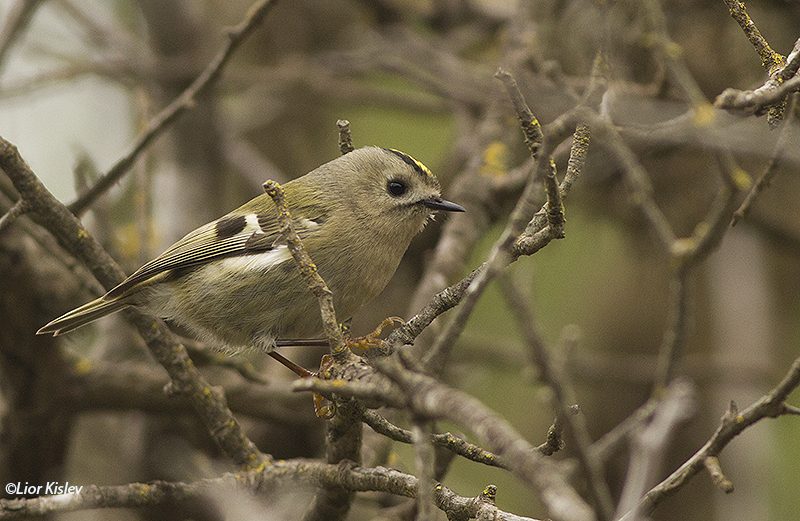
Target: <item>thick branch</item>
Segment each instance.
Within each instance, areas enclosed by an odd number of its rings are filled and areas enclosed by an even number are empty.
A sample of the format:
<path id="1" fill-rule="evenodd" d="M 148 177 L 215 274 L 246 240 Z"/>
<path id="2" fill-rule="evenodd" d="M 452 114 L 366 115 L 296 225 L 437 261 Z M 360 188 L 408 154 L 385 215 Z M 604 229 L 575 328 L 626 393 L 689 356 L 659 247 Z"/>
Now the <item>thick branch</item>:
<path id="1" fill-rule="evenodd" d="M 32 499 L 0 500 L 0 519 L 16 519 L 62 512 L 80 511 L 101 508 L 127 508 L 139 506 L 151 506 L 173 501 L 199 498 L 223 491 L 227 494 L 247 492 L 265 494 L 272 492 L 279 483 L 296 482 L 321 487 L 341 487 L 356 492 L 384 492 L 411 498 L 416 496 L 418 484 L 417 477 L 397 471 L 384 468 L 365 469 L 306 460 L 279 461 L 253 470 L 191 483 L 171 483 L 162 481 L 105 487 L 85 486 L 77 493 L 54 496 L 44 496 Z M 438 484 L 433 490 L 434 501 L 441 510 L 452 515 L 452 519 L 491 519 L 499 521 L 536 521 L 499 510 L 483 493 L 474 499 L 461 496 Z"/>
<path id="2" fill-rule="evenodd" d="M 168 372 L 174 392 L 188 395 L 216 443 L 240 466 L 259 465 L 267 459 L 246 436 L 228 407 L 221 389 L 211 387 L 199 373 L 182 345 L 175 342 L 172 334 L 162 322 L 133 308 L 129 308 L 125 313 L 144 339 L 153 355 Z M 124 273 L 94 237 L 90 235 L 77 218 L 46 189 L 19 154 L 15 146 L 0 137 L 0 166 L 11 180 L 20 195 L 36 214 L 41 225 L 53 234 L 63 247 L 86 265 L 101 284 L 109 290 L 124 279 Z"/>

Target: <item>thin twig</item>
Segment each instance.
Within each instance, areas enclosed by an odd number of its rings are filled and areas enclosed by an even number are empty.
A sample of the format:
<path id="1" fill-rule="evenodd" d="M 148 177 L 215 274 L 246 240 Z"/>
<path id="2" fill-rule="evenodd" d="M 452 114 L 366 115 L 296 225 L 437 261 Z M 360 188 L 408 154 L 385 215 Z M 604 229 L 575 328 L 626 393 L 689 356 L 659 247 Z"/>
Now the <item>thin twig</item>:
<path id="1" fill-rule="evenodd" d="M 541 146 L 544 137 L 540 123 L 530 110 L 515 80 L 511 74 L 501 68 L 496 72 L 495 77 L 503 83 L 510 98 L 520 122 L 527 146 L 533 159 L 537 159 L 539 147 Z"/>
<path id="2" fill-rule="evenodd" d="M 735 225 L 742 219 L 747 217 L 756 199 L 771 183 L 784 161 L 784 156 L 788 149 L 788 145 L 794 131 L 791 122 L 794 120 L 793 115 L 793 108 L 796 98 L 794 98 L 790 105 L 788 112 L 789 115 L 778 135 L 771 157 L 762 175 L 753 184 L 739 208 L 735 211 L 731 221 L 731 226 Z M 796 56 L 800 56 L 799 52 Z"/>
<path id="3" fill-rule="evenodd" d="M 772 49 L 747 13 L 744 3 L 740 0 L 723 0 L 729 9 L 730 14 L 740 26 L 760 57 L 762 66 L 770 78 L 761 89 L 768 91 L 780 88 L 789 78 L 784 75 L 782 70 L 786 64 L 786 58 Z M 762 106 L 768 109 L 768 121 L 771 128 L 775 128 L 784 117 L 787 98 L 783 97 Z M 786 74 L 790 74 L 792 69 L 796 70 L 794 63 Z M 758 110 L 756 114 L 763 114 L 763 110 Z"/>
<path id="4" fill-rule="evenodd" d="M 615 520 L 624 516 L 625 521 L 637 521 L 641 519 L 638 507 L 640 497 L 653 484 L 662 464 L 670 440 L 679 424 L 688 420 L 696 409 L 696 391 L 690 382 L 678 379 L 673 382 L 665 392 L 665 398 L 658 404 L 651 421 L 646 427 L 642 427 L 634 437 L 627 473 L 616 514 Z"/>
<path id="5" fill-rule="evenodd" d="M 674 241 L 670 249 L 671 263 L 673 270 L 670 286 L 671 294 L 670 317 L 666 326 L 660 349 L 654 384 L 654 391 L 657 395 L 666 387 L 674 376 L 678 366 L 683 357 L 683 351 L 688 334 L 690 311 L 690 276 L 693 268 L 706 259 L 711 252 L 720 244 L 729 224 L 736 207 L 737 194 L 740 190 L 748 187 L 749 177 L 735 162 L 731 154 L 726 151 L 720 151 L 717 156 L 723 182 L 707 217 L 696 226 L 691 237 Z"/>
<path id="6" fill-rule="evenodd" d="M 334 310 L 332 293 L 318 272 L 317 267 L 306 251 L 294 227 L 282 187 L 276 181 L 268 180 L 263 186 L 265 191 L 273 200 L 278 210 L 278 217 L 281 233 L 301 274 L 312 292 L 318 298 L 323 326 L 331 353 L 337 355 L 346 351 Z"/>
<path id="7" fill-rule="evenodd" d="M 354 150 L 354 146 L 352 141 L 352 137 L 350 131 L 350 123 L 346 120 L 338 120 L 337 124 L 339 135 L 339 149 L 342 156 Z"/>
<path id="8" fill-rule="evenodd" d="M 669 75 L 675 83 L 684 93 L 686 97 L 691 104 L 698 122 L 703 121 L 710 106 L 682 57 L 684 52 L 681 47 L 668 36 L 666 17 L 660 2 L 656 0 L 645 0 L 642 4 L 644 9 L 645 19 L 648 25 L 656 57 L 665 68 Z"/>
<path id="9" fill-rule="evenodd" d="M 785 104 L 787 95 L 800 90 L 800 77 L 796 76 L 776 86 L 770 80 L 761 87 L 754 90 L 741 90 L 730 88 L 725 89 L 714 101 L 714 107 L 738 113 L 760 115 L 765 111 L 781 103 Z M 771 123 L 771 129 L 777 125 Z"/>
<path id="10" fill-rule="evenodd" d="M 536 447 L 536 450 L 540 452 L 546 456 L 550 456 L 564 448 L 563 434 L 564 422 L 562 414 L 558 414 L 550 428 L 548 430 L 546 441 Z M 580 414 L 580 409 L 577 404 L 570 407 L 570 414 Z"/>
<path id="11" fill-rule="evenodd" d="M 574 414 L 573 407 L 577 400 L 575 392 L 567 378 L 553 363 L 549 350 L 535 327 L 535 321 L 528 301 L 508 278 L 498 278 L 504 296 L 508 302 L 508 307 L 514 314 L 542 382 L 550 388 L 555 399 L 557 412 L 564 420 L 574 441 L 577 457 L 586 476 L 599 519 L 610 519 L 613 513 L 613 504 L 611 495 L 603 475 L 601 466 L 590 451 L 591 441 L 585 416 L 581 414 Z"/>
<path id="12" fill-rule="evenodd" d="M 595 135 L 603 141 L 619 161 L 625 175 L 625 179 L 632 193 L 633 201 L 638 207 L 640 211 L 655 233 L 661 245 L 665 251 L 670 251 L 676 239 L 676 235 L 663 213 L 655 202 L 653 195 L 654 191 L 644 168 L 634 153 L 624 141 L 610 121 L 598 118 L 592 125 Z"/>
<path id="13" fill-rule="evenodd" d="M 549 226 L 550 222 L 549 201 L 537 212 L 527 226 L 525 231 L 517 240 L 512 249 L 512 254 L 516 259 L 520 256 L 534 254 L 547 244 L 553 239 L 563 237 L 563 206 L 559 226 L 555 229 Z M 590 140 L 590 130 L 586 124 L 579 123 L 574 132 L 567 169 L 559 188 L 559 193 L 562 205 L 573 184 L 583 170 Z"/>
<path id="14" fill-rule="evenodd" d="M 667 305 L 669 312 L 658 353 L 658 360 L 654 378 L 653 394 L 658 397 L 664 390 L 675 375 L 683 358 L 684 348 L 688 334 L 690 315 L 690 286 L 688 265 L 682 265 L 678 268 L 673 270 L 669 285 L 669 300 Z"/>
<path id="15" fill-rule="evenodd" d="M 595 441 L 591 447 L 592 456 L 602 463 L 610 460 L 613 455 L 618 451 L 625 441 L 627 441 L 633 431 L 645 424 L 650 420 L 660 400 L 652 397 L 647 402 L 638 408 L 631 414 L 599 439 Z"/>
<path id="16" fill-rule="evenodd" d="M 386 344 L 389 351 L 393 351 L 404 345 L 413 344 L 415 338 L 440 315 L 458 305 L 470 284 L 483 268 L 481 266 L 459 281 L 441 291 L 430 300 L 414 317 L 392 331 L 386 339 Z"/>
<path id="17" fill-rule="evenodd" d="M 761 63 L 768 75 L 771 74 L 774 69 L 783 66 L 785 62 L 785 58 L 771 48 L 754 23 L 747 13 L 744 3 L 740 0 L 723 0 L 729 9 L 731 15 L 740 26 L 751 43 L 761 58 Z"/>
<path id="18" fill-rule="evenodd" d="M 29 205 L 26 203 L 25 199 L 20 199 L 4 214 L 0 218 L 0 233 L 9 226 L 19 217 L 26 214 L 30 209 Z"/>
<path id="19" fill-rule="evenodd" d="M 445 448 L 460 456 L 475 462 L 499 468 L 508 468 L 501 458 L 448 432 L 440 434 L 431 434 L 431 440 L 436 446 Z M 366 409 L 362 413 L 362 420 L 376 432 L 398 442 L 408 444 L 412 444 L 412 433 L 393 424 L 376 412 Z M 545 454 L 541 446 L 536 449 Z"/>
<path id="20" fill-rule="evenodd" d="M 699 450 L 668 477 L 649 491 L 640 502 L 641 512 L 645 515 L 650 515 L 656 507 L 666 498 L 674 494 L 688 482 L 693 476 L 706 467 L 706 458 L 718 456 L 725 447 L 738 435 L 748 427 L 765 418 L 775 418 L 789 413 L 785 401 L 791 392 L 800 385 L 800 358 L 797 358 L 792 364 L 788 372 L 777 386 L 742 412 L 738 411 L 734 403 L 723 417 L 716 431 L 706 443 Z"/>
<path id="21" fill-rule="evenodd" d="M 422 485 L 417 491 L 416 506 L 417 510 L 416 521 L 434 521 L 434 506 L 433 497 L 435 453 L 430 438 L 430 422 L 418 417 L 412 428 L 412 443 L 414 448 L 416 475 Z"/>
<path id="22" fill-rule="evenodd" d="M 192 83 L 189 87 L 150 121 L 145 129 L 136 139 L 129 149 L 106 173 L 101 176 L 93 186 L 68 206 L 69 210 L 74 214 L 80 216 L 103 194 L 117 182 L 127 172 L 147 146 L 169 126 L 177 117 L 197 104 L 197 98 L 206 91 L 221 75 L 224 67 L 242 43 L 264 19 L 270 7 L 274 4 L 274 0 L 261 0 L 251 6 L 243 20 L 228 33 L 226 43 L 205 69 Z"/>
<path id="23" fill-rule="evenodd" d="M 13 5 L 10 12 L 6 13 L 6 20 L 0 32 L 0 72 L 3 69 L 6 62 L 6 58 L 16 42 L 28 26 L 36 11 L 44 2 L 43 0 L 21 0 Z"/>
<path id="24" fill-rule="evenodd" d="M 422 364 L 435 374 L 441 373 L 456 340 L 460 335 L 478 300 L 487 286 L 514 258 L 511 253 L 511 249 L 524 230 L 526 223 L 533 214 L 535 196 L 538 195 L 538 180 L 544 178 L 549 173 L 549 162 L 542 159 L 548 158 L 559 141 L 560 133 L 549 125 L 550 132 L 545 131 L 542 135 L 541 149 L 534 140 L 527 143 L 532 156 L 538 154 L 536 168 L 532 170 L 522 194 L 516 204 L 501 235 L 491 249 L 487 260 L 466 291 L 465 296 L 448 325 L 425 355 Z M 509 91 L 509 95 L 514 102 L 518 117 L 523 122 L 523 128 L 527 128 L 525 140 L 532 140 L 536 138 L 535 130 L 538 124 L 533 117 L 515 83 L 509 74 L 501 70 L 497 75 Z"/>

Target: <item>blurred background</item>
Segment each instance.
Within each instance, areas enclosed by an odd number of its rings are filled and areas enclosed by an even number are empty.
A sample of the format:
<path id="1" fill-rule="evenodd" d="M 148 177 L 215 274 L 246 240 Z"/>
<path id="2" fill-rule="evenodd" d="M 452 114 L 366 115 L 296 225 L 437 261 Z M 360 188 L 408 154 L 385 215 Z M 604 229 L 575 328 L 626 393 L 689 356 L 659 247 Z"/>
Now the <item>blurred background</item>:
<path id="1" fill-rule="evenodd" d="M 546 124 L 574 105 L 586 87 L 596 52 L 606 50 L 611 91 L 605 107 L 648 171 L 658 203 L 679 236 L 688 236 L 707 214 L 721 181 L 713 152 L 728 148 L 754 179 L 764 172 L 778 135 L 763 118 L 720 115 L 714 133 L 700 142 L 690 135 L 659 139 L 643 131 L 686 112 L 686 101 L 653 55 L 652 26 L 643 2 L 575 0 L 280 0 L 234 56 L 219 82 L 147 149 L 131 171 L 82 218 L 128 273 L 189 231 L 259 194 L 265 179 L 289 180 L 337 156 L 337 119 L 349 119 L 355 144 L 398 148 L 421 160 L 442 179 L 444 196 L 465 206 L 476 221 L 461 258 L 451 259 L 450 283 L 481 264 L 521 189 L 512 180 L 528 155 L 510 104 L 493 74 L 500 64 L 513 72 L 534 114 Z M 62 339 L 37 338 L 32 334 L 45 322 L 102 293 L 102 287 L 25 217 L 0 236 L 0 481 L 40 483 L 57 480 L 77 485 L 115 485 L 157 479 L 190 481 L 232 470 L 186 404 L 162 396 L 166 377 L 118 316 Z M 224 44 L 227 30 L 242 21 L 251 2 L 199 0 L 0 0 L 0 136 L 13 143 L 55 196 L 68 203 L 125 154 L 146 124 L 196 78 Z M 593 436 L 597 440 L 648 399 L 667 314 L 670 270 L 667 257 L 631 202 L 618 166 L 602 148 L 591 146 L 587 168 L 566 202 L 566 238 L 512 265 L 508 275 L 533 302 L 539 329 L 553 346 L 578 338 L 565 363 Z M 659 480 L 680 465 L 709 438 L 732 399 L 743 409 L 776 385 L 800 351 L 800 161 L 796 124 L 790 121 L 793 145 L 749 217 L 728 232 L 720 249 L 693 272 L 690 338 L 680 370 L 699 390 L 694 417 L 673 437 Z M 653 519 L 792 520 L 800 509 L 800 422 L 785 416 L 750 427 L 723 452 L 720 462 L 737 491 L 725 496 L 703 473 L 657 509 Z M 510 421 L 535 446 L 543 441 L 554 416 L 547 391 L 541 388 L 503 294 L 493 286 L 482 299 L 445 372 L 447 383 L 476 396 Z M 260 449 L 281 458 L 321 456 L 325 423 L 314 416 L 310 397 L 290 394 L 292 375 L 269 359 L 252 353 L 243 357 L 268 383 L 249 378 L 211 358 L 199 360 L 213 385 L 225 385 L 232 408 Z M 766 79 L 759 58 L 722 1 L 679 0 L 662 5 L 667 30 L 702 93 L 710 102 L 726 88 L 756 88 Z M 206 503 L 137 510 L 104 510 L 61 515 L 67 519 L 147 519 L 298 518 L 313 491 L 290 489 L 257 506 L 211 497 Z M 410 317 L 426 302 L 414 291 L 433 258 L 443 219 L 415 240 L 391 285 L 353 320 L 355 334 L 370 332 L 385 316 Z M 457 459 L 442 483 L 463 496 L 475 496 L 490 482 L 499 485 L 497 505 L 504 510 L 536 518 L 548 515 L 533 495 L 505 472 Z M 787 55 L 800 33 L 800 3 L 776 0 L 748 3 L 749 13 L 775 51 Z M 414 472 L 412 449 L 378 439 L 368 430 L 364 461 Z M 363 493 L 349 519 L 372 519 L 401 499 Z M 613 494 L 619 494 L 625 475 L 627 450 L 606 465 Z M 321 351 L 293 349 L 284 354 L 311 369 L 317 366 Z M 5 176 L 0 182 L 0 210 L 5 213 L 16 197 Z M 509 188 L 483 208 L 476 194 L 505 183 Z M 464 430 L 465 426 L 439 425 L 440 430 Z M 561 176 L 567 156 L 556 156 Z"/>

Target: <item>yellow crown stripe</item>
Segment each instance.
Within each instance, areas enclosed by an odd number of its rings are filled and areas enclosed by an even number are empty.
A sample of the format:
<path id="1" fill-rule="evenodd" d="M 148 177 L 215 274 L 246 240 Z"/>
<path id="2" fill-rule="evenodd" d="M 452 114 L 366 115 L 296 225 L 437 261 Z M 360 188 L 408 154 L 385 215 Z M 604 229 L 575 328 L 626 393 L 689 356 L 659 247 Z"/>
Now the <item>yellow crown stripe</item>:
<path id="1" fill-rule="evenodd" d="M 415 170 L 422 175 L 426 177 L 433 177 L 432 172 L 424 164 L 407 154 L 401 151 L 395 149 L 388 148 L 384 149 L 396 155 Z"/>

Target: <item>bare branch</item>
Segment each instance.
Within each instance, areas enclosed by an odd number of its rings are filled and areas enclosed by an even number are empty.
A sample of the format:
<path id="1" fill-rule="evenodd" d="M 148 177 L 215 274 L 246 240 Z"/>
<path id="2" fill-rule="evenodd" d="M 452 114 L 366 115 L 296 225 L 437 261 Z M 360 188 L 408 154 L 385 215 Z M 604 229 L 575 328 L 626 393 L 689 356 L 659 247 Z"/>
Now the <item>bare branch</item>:
<path id="1" fill-rule="evenodd" d="M 175 342 L 172 334 L 162 322 L 133 308 L 123 311 L 136 327 L 153 355 L 167 371 L 171 379 L 173 392 L 188 395 L 211 435 L 228 456 L 242 466 L 258 465 L 268 460 L 246 436 L 228 407 L 221 389 L 211 387 L 198 372 L 183 346 Z M 75 257 L 83 262 L 104 287 L 111 288 L 124 279 L 124 273 L 97 241 L 92 237 L 75 216 L 49 192 L 21 157 L 16 147 L 0 137 L 0 167 L 8 176 L 21 196 L 35 213 L 41 225 L 54 235 L 61 245 Z"/>
<path id="2" fill-rule="evenodd" d="M 278 220 L 280 224 L 281 233 L 301 274 L 312 292 L 318 298 L 324 331 L 327 337 L 331 353 L 336 356 L 345 352 L 345 348 L 334 310 L 332 293 L 318 272 L 315 264 L 306 251 L 294 227 L 282 187 L 277 182 L 270 180 L 264 183 L 264 190 L 273 200 L 278 210 Z"/>
<path id="3" fill-rule="evenodd" d="M 747 217 L 756 199 L 771 183 L 778 171 L 780 166 L 784 164 L 785 158 L 793 131 L 792 126 L 795 101 L 793 99 L 790 103 L 787 120 L 785 122 L 779 133 L 768 164 L 759 178 L 753 184 L 739 208 L 735 211 L 730 225 L 733 226 L 740 220 Z M 800 57 L 800 52 L 797 52 L 794 57 Z"/>
<path id="4" fill-rule="evenodd" d="M 790 393 L 800 385 L 800 357 L 792 363 L 788 372 L 780 383 L 767 394 L 740 413 L 734 405 L 723 417 L 716 431 L 706 443 L 699 450 L 668 477 L 649 491 L 642 499 L 640 505 L 641 512 L 648 516 L 662 500 L 674 494 L 702 469 L 707 468 L 706 459 L 710 457 L 717 457 L 726 446 L 738 435 L 747 428 L 765 418 L 775 418 L 786 413 L 785 401 Z"/>
<path id="5" fill-rule="evenodd" d="M 552 390 L 556 404 L 556 410 L 568 428 L 569 433 L 574 441 L 578 460 L 586 475 L 593 501 L 596 505 L 596 512 L 599 519 L 610 519 L 613 513 L 613 504 L 610 492 L 602 472 L 602 467 L 589 450 L 591 441 L 585 416 L 581 414 L 575 414 L 573 407 L 577 400 L 576 394 L 566 376 L 555 365 L 548 349 L 535 327 L 535 320 L 527 300 L 508 278 L 499 278 L 504 296 L 508 300 L 509 308 L 514 314 L 542 382 Z"/>
<path id="6" fill-rule="evenodd" d="M 389 360 L 378 362 L 375 367 L 385 374 L 399 386 L 407 404 L 415 414 L 425 417 L 447 419 L 470 430 L 487 448 L 507 462 L 512 472 L 530 487 L 537 490 L 554 517 L 570 520 L 591 520 L 595 518 L 592 511 L 570 486 L 565 483 L 563 475 L 516 431 L 509 423 L 474 398 L 460 391 L 451 388 L 427 376 L 402 369 L 396 361 L 395 354 Z"/>
<path id="7" fill-rule="evenodd" d="M 515 80 L 511 74 L 501 68 L 496 73 L 494 77 L 502 81 L 511 100 L 520 122 L 527 146 L 533 159 L 538 159 L 538 151 L 544 138 L 540 124 L 529 108 L 523 97 Z"/>
<path id="8" fill-rule="evenodd" d="M 37 9 L 44 3 L 43 0 L 22 0 L 15 3 L 7 15 L 5 22 L 0 32 L 0 70 L 1 72 L 6 62 L 6 58 L 16 42 L 24 32 L 34 15 Z"/>
<path id="9" fill-rule="evenodd" d="M 777 86 L 768 81 L 764 86 L 754 90 L 739 90 L 731 88 L 726 89 L 715 99 L 714 107 L 741 113 L 759 115 L 779 104 L 785 104 L 788 95 L 800 90 L 800 77 L 796 76 Z M 773 124 L 773 128 L 777 125 Z"/>
<path id="10" fill-rule="evenodd" d="M 737 0 L 723 0 L 729 9 L 731 15 L 740 26 L 760 57 L 762 66 L 770 78 L 760 90 L 767 93 L 764 97 L 771 96 L 773 92 L 790 82 L 790 78 L 797 69 L 797 44 L 795 44 L 795 56 L 792 64 L 784 74 L 783 70 L 786 66 L 786 58 L 772 49 L 747 13 L 744 2 Z M 771 128 L 775 128 L 784 117 L 786 105 L 786 99 L 785 95 L 766 102 L 758 102 L 761 106 L 755 113 L 759 115 L 763 114 L 766 108 L 769 112 L 768 119 Z M 736 103 L 737 96 L 728 89 L 727 94 L 723 91 L 721 105 L 731 104 L 736 105 L 743 102 Z M 798 84 L 785 91 L 797 89 Z"/>
<path id="11" fill-rule="evenodd" d="M 81 215 L 103 194 L 117 182 L 131 167 L 139 156 L 155 138 L 161 134 L 178 116 L 196 105 L 196 99 L 207 90 L 221 76 L 223 69 L 234 53 L 244 41 L 260 24 L 273 4 L 273 0 L 260 0 L 251 6 L 245 18 L 229 32 L 227 42 L 205 69 L 186 90 L 151 120 L 144 131 L 138 136 L 125 155 L 116 162 L 106 173 L 101 176 L 93 186 L 68 206 L 69 210 L 76 215 Z"/>
<path id="12" fill-rule="evenodd" d="M 350 125 L 349 121 L 345 120 L 338 120 L 337 125 L 339 132 L 339 148 L 342 155 L 353 151 L 354 147 L 350 130 Z"/>
<path id="13" fill-rule="evenodd" d="M 508 468 L 504 462 L 495 455 L 450 433 L 431 434 L 431 439 L 434 445 L 445 448 L 460 456 L 475 462 L 499 468 Z M 412 432 L 395 426 L 376 412 L 365 409 L 362 413 L 362 420 L 376 432 L 396 441 L 407 444 L 412 444 Z M 536 447 L 539 451 L 545 453 L 541 447 Z"/>
<path id="14" fill-rule="evenodd" d="M 785 62 L 785 58 L 780 54 L 773 51 L 752 20 L 747 13 L 744 2 L 737 0 L 723 0 L 728 7 L 731 15 L 740 26 L 760 57 L 761 57 L 761 63 L 767 73 L 771 75 L 774 69 L 783 66 Z"/>
<path id="15" fill-rule="evenodd" d="M 640 429 L 633 439 L 634 446 L 629 460 L 628 471 L 615 518 L 620 519 L 624 513 L 625 521 L 634 521 L 640 519 L 638 508 L 639 499 L 648 487 L 653 483 L 662 463 L 670 438 L 679 424 L 689 419 L 696 409 L 696 393 L 694 387 L 687 381 L 675 380 L 665 392 L 665 397 L 657 406 L 650 424 Z"/>
<path id="16" fill-rule="evenodd" d="M 114 486 L 86 486 L 76 493 L 41 497 L 30 499 L 0 500 L 0 519 L 19 519 L 59 512 L 70 512 L 101 508 L 122 508 L 161 504 L 165 502 L 203 497 L 217 491 L 224 491 L 228 494 L 242 492 L 270 493 L 277 483 L 289 481 L 314 485 L 320 487 L 338 487 L 354 491 L 370 491 L 385 492 L 412 498 L 417 495 L 418 479 L 411 475 L 385 468 L 363 469 L 345 465 L 334 465 L 299 459 L 292 461 L 279 461 L 248 471 L 190 483 L 173 483 L 161 481 Z M 432 490 L 436 505 L 443 511 L 463 514 L 468 518 L 493 519 L 500 521 L 537 521 L 530 518 L 514 515 L 498 509 L 485 493 L 473 499 L 461 497 L 440 484 Z"/>
<path id="17" fill-rule="evenodd" d="M 361 464 L 362 427 L 360 419 L 360 408 L 355 402 L 337 403 L 336 413 L 329 421 L 327 425 L 326 454 L 326 462 L 331 465 L 336 464 L 343 468 L 353 467 Z M 356 493 L 352 488 L 328 484 L 319 487 L 311 505 L 303 519 L 307 521 L 337 521 L 346 518 Z"/>

